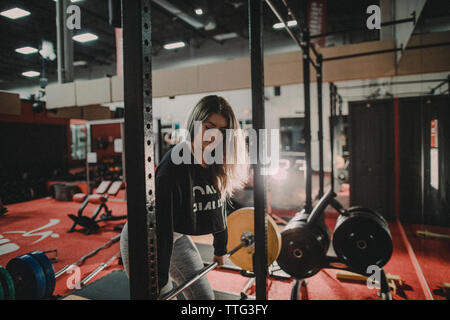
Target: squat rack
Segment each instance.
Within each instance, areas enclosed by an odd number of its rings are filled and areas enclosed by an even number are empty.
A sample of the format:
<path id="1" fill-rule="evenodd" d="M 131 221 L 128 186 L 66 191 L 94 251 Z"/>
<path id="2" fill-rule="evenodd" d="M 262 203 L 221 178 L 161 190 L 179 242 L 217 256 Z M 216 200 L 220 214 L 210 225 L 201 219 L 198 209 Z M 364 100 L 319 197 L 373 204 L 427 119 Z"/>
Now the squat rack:
<path id="1" fill-rule="evenodd" d="M 159 294 L 158 281 L 158 263 L 157 240 L 161 235 L 157 227 L 155 207 L 154 154 L 152 93 L 151 36 L 151 0 L 122 0 L 122 6 L 124 65 L 125 135 L 125 139 L 128 200 L 127 204 L 129 237 L 129 277 L 131 299 L 158 299 Z M 252 87 L 253 123 L 255 129 L 264 129 L 264 105 L 262 31 L 262 0 L 249 0 L 250 47 L 252 64 Z M 266 299 L 267 258 L 266 237 L 267 218 L 266 213 L 266 193 L 265 178 L 262 174 L 261 159 L 254 167 L 255 187 L 255 270 L 257 290 L 256 295 L 257 299 Z M 261 147 L 261 154 L 265 154 L 266 145 L 264 138 Z"/>
<path id="2" fill-rule="evenodd" d="M 122 11 L 124 67 L 125 133 L 125 143 L 127 182 L 127 201 L 129 235 L 130 299 L 157 299 L 159 294 L 158 281 L 158 265 L 157 238 L 161 236 L 157 226 L 155 207 L 155 190 L 154 171 L 155 167 L 153 127 L 152 82 L 151 0 L 122 0 Z M 290 35 L 302 50 L 305 116 L 306 164 L 307 171 L 306 180 L 306 197 L 305 210 L 308 214 L 312 211 L 311 164 L 310 90 L 310 62 L 317 72 L 319 105 L 320 183 L 320 196 L 323 192 L 322 75 L 322 62 L 327 61 L 355 57 L 355 55 L 324 59 L 310 43 L 311 38 L 323 37 L 328 34 L 310 35 L 308 28 L 297 19 L 285 1 L 281 0 L 290 15 L 300 27 L 300 37 L 296 36 L 288 27 L 281 15 L 270 0 L 265 0 Z M 253 129 L 265 129 L 264 116 L 263 25 L 263 0 L 248 0 L 249 24 L 249 46 L 251 65 L 252 110 Z M 262 172 L 261 160 L 258 156 L 258 163 L 254 165 L 255 249 L 254 262 L 255 270 L 256 300 L 267 299 L 266 285 L 267 271 L 266 263 L 267 249 L 266 230 L 267 226 L 266 179 Z M 262 138 L 262 143 L 258 145 L 258 155 L 266 153 L 266 141 Z M 388 22 L 391 24 L 415 21 L 414 18 Z M 358 53 L 359 56 L 385 52 Z M 316 61 L 311 60 L 310 51 L 314 54 Z"/>

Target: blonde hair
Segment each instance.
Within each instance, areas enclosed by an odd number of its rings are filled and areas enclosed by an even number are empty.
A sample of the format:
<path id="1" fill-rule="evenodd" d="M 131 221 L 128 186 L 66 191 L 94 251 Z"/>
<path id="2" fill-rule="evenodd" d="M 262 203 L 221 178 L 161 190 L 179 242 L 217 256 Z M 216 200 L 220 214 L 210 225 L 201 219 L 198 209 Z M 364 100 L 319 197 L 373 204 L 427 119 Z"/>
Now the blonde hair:
<path id="1" fill-rule="evenodd" d="M 222 200 L 231 197 L 234 191 L 244 187 L 248 179 L 248 156 L 245 145 L 245 139 L 234 112 L 229 103 L 222 97 L 215 95 L 209 95 L 201 99 L 192 110 L 187 121 L 186 127 L 192 142 L 194 138 L 194 125 L 196 121 L 205 122 L 212 114 L 218 114 L 224 117 L 228 123 L 227 129 L 233 129 L 233 149 L 234 151 L 232 164 L 225 161 L 219 164 L 215 163 L 209 166 L 211 168 L 215 184 L 221 195 Z M 237 162 L 237 153 L 239 152 L 240 159 L 244 159 L 243 163 Z M 224 150 L 224 158 L 226 152 Z M 245 152 L 244 156 L 241 152 Z"/>

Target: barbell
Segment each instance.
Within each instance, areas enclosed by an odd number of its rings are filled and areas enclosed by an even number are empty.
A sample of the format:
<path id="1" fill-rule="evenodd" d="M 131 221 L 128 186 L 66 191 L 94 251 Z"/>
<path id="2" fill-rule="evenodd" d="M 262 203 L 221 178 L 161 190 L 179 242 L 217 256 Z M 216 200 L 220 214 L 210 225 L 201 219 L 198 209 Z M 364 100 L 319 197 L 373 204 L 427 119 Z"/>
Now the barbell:
<path id="1" fill-rule="evenodd" d="M 335 200 L 336 194 L 330 191 L 321 198 L 310 214 L 306 214 L 304 210 L 295 215 L 280 233 L 276 224 L 271 217 L 267 215 L 267 267 L 276 260 L 281 269 L 297 279 L 307 278 L 313 276 L 323 268 L 328 266 L 327 254 L 330 244 L 330 233 L 324 221 L 324 213 L 327 206 L 331 205 L 340 213 L 333 236 L 333 246 L 340 260 L 347 264 L 353 270 L 362 272 L 363 268 L 372 264 L 382 267 L 389 259 L 392 253 L 392 241 L 387 224 L 383 217 L 370 209 L 358 207 L 345 210 L 339 202 Z M 234 264 L 247 271 L 253 271 L 254 237 L 254 209 L 249 207 L 236 210 L 227 217 L 228 231 L 227 256 Z M 216 261 L 202 269 L 192 278 L 163 296 L 162 300 L 172 299 L 208 272 L 217 267 Z M 368 245 L 355 252 L 354 247 L 364 242 Z M 381 245 L 378 249 L 370 240 Z"/>
<path id="2" fill-rule="evenodd" d="M 180 293 L 209 272 L 218 266 L 218 262 L 214 262 L 200 270 L 196 275 L 179 286 L 173 289 L 162 297 L 161 300 L 170 300 L 176 297 Z M 226 254 L 226 258 L 232 256 L 242 248 L 251 246 L 254 242 L 254 236 L 251 232 L 247 232 L 241 235 L 241 243 L 234 248 Z"/>
<path id="3" fill-rule="evenodd" d="M 254 237 L 254 209 L 249 207 L 244 207 L 233 212 L 227 217 L 228 232 L 227 253 L 225 256 L 231 260 L 236 265 L 246 271 L 253 271 Z M 276 224 L 273 219 L 267 216 L 267 266 L 271 265 L 276 259 L 281 249 L 281 237 Z M 174 298 L 180 293 L 209 272 L 217 267 L 218 263 L 214 262 L 202 269 L 193 277 L 161 297 L 160 300 L 170 300 Z"/>

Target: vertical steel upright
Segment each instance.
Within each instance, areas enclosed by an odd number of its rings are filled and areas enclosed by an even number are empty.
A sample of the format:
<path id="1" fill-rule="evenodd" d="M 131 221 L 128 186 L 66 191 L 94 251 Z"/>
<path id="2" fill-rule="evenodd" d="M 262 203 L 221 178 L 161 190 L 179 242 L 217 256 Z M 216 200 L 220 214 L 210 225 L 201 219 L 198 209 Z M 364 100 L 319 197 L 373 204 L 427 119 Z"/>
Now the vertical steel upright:
<path id="1" fill-rule="evenodd" d="M 121 155 L 122 163 L 122 180 L 125 181 L 126 181 L 126 165 L 125 146 L 125 125 L 122 121 L 120 124 L 120 128 L 122 143 L 122 157 Z M 127 196 L 126 191 L 124 195 L 124 199 L 125 201 L 127 200 Z"/>
<path id="2" fill-rule="evenodd" d="M 160 163 L 163 156 L 162 151 L 163 153 L 163 146 L 162 125 L 161 118 L 157 119 L 157 128 L 158 146 L 158 164 Z"/>
<path id="3" fill-rule="evenodd" d="M 312 210 L 312 176 L 311 153 L 311 117 L 310 108 L 311 110 L 310 101 L 310 39 L 309 30 L 305 27 L 303 27 L 301 33 L 302 31 L 302 46 L 303 68 L 304 101 L 304 109 L 305 119 L 304 132 L 305 146 L 306 176 L 306 190 L 305 213 L 310 214 Z"/>
<path id="4" fill-rule="evenodd" d="M 317 84 L 318 106 L 318 110 L 319 128 L 318 132 L 319 150 L 319 199 L 324 195 L 324 162 L 323 139 L 323 121 L 322 88 L 322 55 L 318 53 L 317 58 L 317 65 L 316 70 L 317 74 L 316 79 L 317 77 Z"/>
<path id="5" fill-rule="evenodd" d="M 255 276 L 256 296 L 256 300 L 263 300 L 267 299 L 266 285 L 267 273 L 267 240 L 266 236 L 267 224 L 267 195 L 266 180 L 263 172 L 261 155 L 266 155 L 266 137 L 259 136 L 260 129 L 265 129 L 264 87 L 263 31 L 263 0 L 248 0 L 249 24 L 249 46 L 251 66 L 252 111 L 252 124 L 258 135 L 258 162 L 253 166 L 254 172 L 254 215 L 255 247 L 254 260 L 253 260 Z"/>
<path id="6" fill-rule="evenodd" d="M 90 138 L 91 140 L 90 133 L 90 125 L 87 123 L 84 124 L 85 132 L 85 158 L 86 172 L 86 176 L 87 192 L 89 196 L 91 193 L 91 189 L 90 172 L 90 168 L 89 159 L 88 155 L 90 151 Z"/>
<path id="7" fill-rule="evenodd" d="M 335 117 L 334 119 L 335 114 L 335 110 L 336 96 L 335 87 L 333 83 L 329 83 L 330 101 L 330 109 L 329 126 L 330 142 L 331 162 L 330 160 L 331 170 L 331 189 L 333 192 L 335 187 L 334 185 L 335 181 L 334 176 L 334 129 Z"/>
<path id="8" fill-rule="evenodd" d="M 151 21 L 150 16 L 151 0 L 122 0 L 123 10 L 124 82 L 125 102 L 125 145 L 127 181 L 127 206 L 128 214 L 130 293 L 131 299 L 158 299 L 157 247 L 155 201 L 153 119 L 152 96 L 151 33 Z"/>
<path id="9" fill-rule="evenodd" d="M 450 75 L 448 75 L 448 93 L 450 96 Z"/>
<path id="10" fill-rule="evenodd" d="M 69 28 L 66 27 L 66 23 L 68 16 L 67 9 L 71 4 L 69 0 L 62 0 L 56 2 L 56 20 L 57 42 L 57 64 L 58 82 L 63 83 L 72 82 L 74 78 L 73 57 L 73 38 L 72 40 L 73 31 Z"/>

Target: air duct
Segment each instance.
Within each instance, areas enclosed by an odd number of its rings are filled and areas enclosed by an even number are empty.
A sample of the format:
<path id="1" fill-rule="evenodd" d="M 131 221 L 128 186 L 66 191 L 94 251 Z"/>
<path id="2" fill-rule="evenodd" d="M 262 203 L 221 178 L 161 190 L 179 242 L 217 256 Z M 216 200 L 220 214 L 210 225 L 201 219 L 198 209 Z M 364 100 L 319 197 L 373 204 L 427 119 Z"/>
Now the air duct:
<path id="1" fill-rule="evenodd" d="M 164 0 L 153 0 L 153 2 L 172 14 L 182 20 L 196 29 L 205 28 L 205 23 L 198 19 L 184 12 L 180 9 L 172 4 L 168 1 Z"/>

